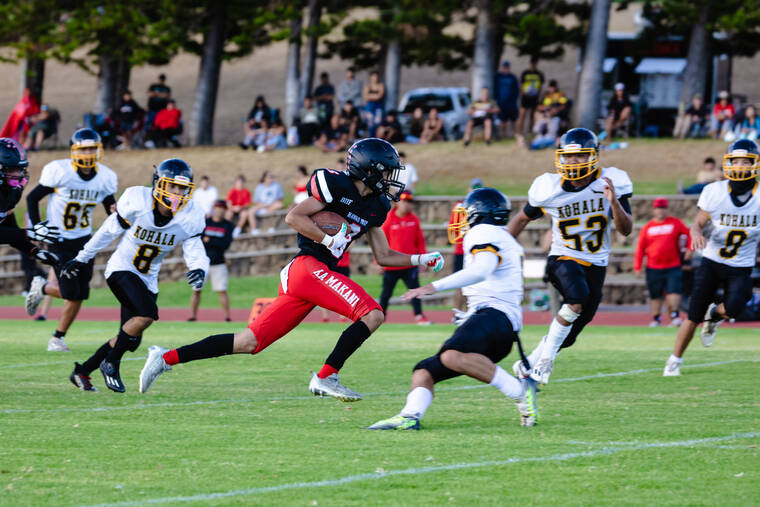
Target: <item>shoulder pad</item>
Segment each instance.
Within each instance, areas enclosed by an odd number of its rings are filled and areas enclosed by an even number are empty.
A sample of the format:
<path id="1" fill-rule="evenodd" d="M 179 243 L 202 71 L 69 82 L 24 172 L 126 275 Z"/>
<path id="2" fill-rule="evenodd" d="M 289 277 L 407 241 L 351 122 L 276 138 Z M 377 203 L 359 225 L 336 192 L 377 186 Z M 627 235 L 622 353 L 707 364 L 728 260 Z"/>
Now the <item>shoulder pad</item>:
<path id="1" fill-rule="evenodd" d="M 57 159 L 46 164 L 43 168 L 39 180 L 39 184 L 47 187 L 54 188 L 59 186 L 62 180 L 62 176 L 64 175 L 64 170 L 60 163 Z"/>
<path id="2" fill-rule="evenodd" d="M 552 194 L 557 186 L 561 185 L 561 177 L 559 174 L 551 173 L 545 173 L 535 178 L 528 192 L 528 201 L 531 206 L 538 207 L 542 207 Z"/>
<path id="3" fill-rule="evenodd" d="M 605 176 L 611 180 L 615 188 L 616 193 L 618 197 L 630 197 L 633 193 L 633 184 L 626 171 L 613 167 L 607 167 L 602 169 L 601 176 Z"/>
<path id="4" fill-rule="evenodd" d="M 307 194 L 326 204 L 332 203 L 334 200 L 339 199 L 343 191 L 342 187 L 346 184 L 345 178 L 351 179 L 346 173 L 330 169 L 317 169 L 312 175 L 307 186 Z"/>
<path id="5" fill-rule="evenodd" d="M 152 199 L 151 190 L 149 187 L 135 186 L 126 189 L 117 202 L 117 211 L 118 215 L 131 224 L 135 217 L 144 212 L 152 210 Z"/>
<path id="6" fill-rule="evenodd" d="M 104 174 L 106 177 L 105 181 L 107 181 L 105 185 L 107 194 L 111 194 L 115 193 L 118 189 L 118 175 L 111 169 L 107 166 L 100 164 L 99 163 L 98 168 L 99 173 Z"/>
<path id="7" fill-rule="evenodd" d="M 204 211 L 192 200 L 190 200 L 181 212 L 184 216 L 182 226 L 186 233 L 191 236 L 202 234 L 206 226 L 206 219 Z"/>

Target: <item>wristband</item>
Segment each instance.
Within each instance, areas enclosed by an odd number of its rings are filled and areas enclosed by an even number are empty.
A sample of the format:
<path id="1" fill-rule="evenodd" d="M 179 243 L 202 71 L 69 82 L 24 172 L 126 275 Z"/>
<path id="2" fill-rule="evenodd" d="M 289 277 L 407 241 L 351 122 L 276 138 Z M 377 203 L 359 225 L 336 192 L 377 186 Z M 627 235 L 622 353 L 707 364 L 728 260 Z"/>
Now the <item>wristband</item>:
<path id="1" fill-rule="evenodd" d="M 333 236 L 326 234 L 325 234 L 321 241 L 321 245 L 322 244 L 328 248 L 330 248 L 331 245 L 333 241 Z"/>
<path id="2" fill-rule="evenodd" d="M 419 266 L 420 264 L 420 256 L 419 254 L 415 254 L 410 256 L 410 262 L 412 266 Z"/>

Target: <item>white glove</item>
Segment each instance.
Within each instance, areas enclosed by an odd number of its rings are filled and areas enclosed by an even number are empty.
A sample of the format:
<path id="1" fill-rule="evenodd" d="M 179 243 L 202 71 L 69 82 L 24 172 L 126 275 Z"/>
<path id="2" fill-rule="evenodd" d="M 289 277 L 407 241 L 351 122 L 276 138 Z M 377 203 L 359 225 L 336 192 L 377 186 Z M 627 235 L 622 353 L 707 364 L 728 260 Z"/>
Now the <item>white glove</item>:
<path id="1" fill-rule="evenodd" d="M 48 225 L 48 221 L 44 220 L 34 225 L 33 228 L 27 229 L 27 235 L 30 240 L 37 241 L 49 244 L 53 244 L 58 242 L 60 234 L 58 226 Z"/>
<path id="2" fill-rule="evenodd" d="M 452 322 L 458 326 L 465 322 L 469 318 L 470 314 L 468 311 L 463 311 L 457 308 L 452 308 L 454 315 Z"/>
<path id="3" fill-rule="evenodd" d="M 325 246 L 330 250 L 331 254 L 336 258 L 340 258 L 351 241 L 351 234 L 347 234 L 347 227 L 345 223 L 343 223 L 340 230 L 334 235 L 325 235 L 321 242 Z"/>
<path id="4" fill-rule="evenodd" d="M 440 252 L 436 251 L 418 255 L 411 255 L 411 265 L 424 266 L 432 268 L 433 272 L 439 272 L 444 266 L 444 259 Z"/>

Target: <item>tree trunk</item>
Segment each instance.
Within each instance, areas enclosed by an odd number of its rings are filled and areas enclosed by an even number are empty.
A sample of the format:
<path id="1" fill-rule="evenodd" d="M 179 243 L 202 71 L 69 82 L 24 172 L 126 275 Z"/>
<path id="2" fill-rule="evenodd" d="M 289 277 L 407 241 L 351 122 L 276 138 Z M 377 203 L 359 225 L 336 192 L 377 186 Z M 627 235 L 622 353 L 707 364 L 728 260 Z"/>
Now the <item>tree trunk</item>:
<path id="1" fill-rule="evenodd" d="M 209 10 L 212 22 L 210 29 L 204 36 L 202 53 L 190 127 L 190 143 L 198 145 L 213 145 L 213 127 L 216 102 L 218 91 L 221 61 L 225 38 L 226 11 L 225 2 L 215 2 L 211 0 L 209 4 Z"/>
<path id="2" fill-rule="evenodd" d="M 117 94 L 115 104 L 121 103 L 119 100 L 126 91 L 129 90 L 129 86 L 131 74 L 131 65 L 127 56 L 124 56 L 118 59 L 117 69 L 118 75 L 117 80 Z"/>
<path id="3" fill-rule="evenodd" d="M 597 120 L 599 116 L 603 74 L 603 64 L 606 52 L 607 34 L 611 0 L 593 0 L 589 29 L 583 55 L 582 66 L 577 95 L 576 122 L 578 126 L 595 131 L 597 127 Z"/>
<path id="4" fill-rule="evenodd" d="M 394 110 L 398 107 L 399 99 L 400 76 L 401 68 L 401 51 L 399 39 L 395 39 L 388 43 L 385 60 L 384 75 L 386 92 L 385 99 L 385 111 Z"/>
<path id="5" fill-rule="evenodd" d="M 29 88 L 37 100 L 39 104 L 42 104 L 42 97 L 44 80 L 45 66 L 45 58 L 40 58 L 28 57 L 24 59 L 22 67 L 22 78 L 21 83 L 22 93 L 24 88 Z"/>
<path id="6" fill-rule="evenodd" d="M 695 94 L 705 95 L 706 82 L 709 64 L 709 49 L 710 35 L 706 29 L 709 13 L 709 4 L 705 3 L 700 7 L 699 18 L 693 26 L 691 32 L 686 66 L 684 72 L 680 98 L 680 103 L 684 108 L 688 108 Z M 709 103 L 711 102 L 708 98 L 705 102 Z"/>
<path id="7" fill-rule="evenodd" d="M 294 119 L 298 112 L 299 107 L 300 63 L 301 36 L 302 28 L 302 19 L 300 15 L 290 21 L 290 36 L 288 47 L 286 66 L 285 109 L 285 114 L 284 123 L 289 126 L 292 125 Z"/>
<path id="8" fill-rule="evenodd" d="M 97 88 L 95 101 L 93 111 L 97 114 L 108 114 L 109 109 L 114 107 L 117 95 L 119 83 L 119 63 L 118 59 L 107 55 L 101 55 L 98 57 L 99 69 L 97 79 Z"/>
<path id="9" fill-rule="evenodd" d="M 299 103 L 302 103 L 305 96 L 311 93 L 313 85 L 316 63 L 318 44 L 318 37 L 315 31 L 320 22 L 321 16 L 322 4 L 321 0 L 309 0 L 308 10 L 309 22 L 308 20 L 309 35 L 307 43 L 306 54 L 301 80 L 299 96 Z"/>
<path id="10" fill-rule="evenodd" d="M 485 87 L 489 89 L 490 95 L 493 96 L 493 87 L 495 79 L 496 61 L 497 57 L 494 45 L 496 40 L 494 33 L 496 28 L 492 11 L 492 0 L 478 0 L 476 3 L 478 10 L 476 23 L 475 44 L 473 57 L 472 96 L 475 101 L 479 95 L 481 88 Z"/>

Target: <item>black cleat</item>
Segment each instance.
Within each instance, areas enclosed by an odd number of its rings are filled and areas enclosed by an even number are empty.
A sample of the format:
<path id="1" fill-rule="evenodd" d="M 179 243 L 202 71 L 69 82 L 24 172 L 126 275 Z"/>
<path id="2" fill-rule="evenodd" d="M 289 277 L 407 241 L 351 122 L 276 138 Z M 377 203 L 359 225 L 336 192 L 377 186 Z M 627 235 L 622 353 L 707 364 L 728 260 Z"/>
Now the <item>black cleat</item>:
<path id="1" fill-rule="evenodd" d="M 69 376 L 69 380 L 79 389 L 83 391 L 97 392 L 97 390 L 91 383 L 91 378 L 84 374 L 79 372 L 81 366 L 79 363 L 75 363 L 75 367 Z"/>
<path id="2" fill-rule="evenodd" d="M 120 363 L 111 363 L 104 359 L 100 364 L 99 368 L 103 376 L 107 388 L 118 393 L 124 393 L 126 390 L 120 376 L 118 367 Z"/>

